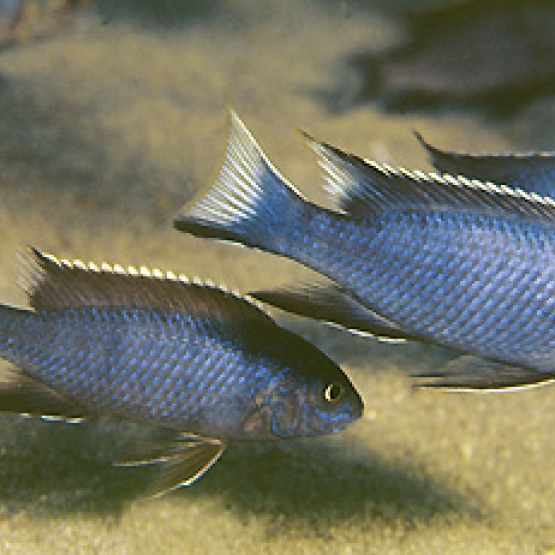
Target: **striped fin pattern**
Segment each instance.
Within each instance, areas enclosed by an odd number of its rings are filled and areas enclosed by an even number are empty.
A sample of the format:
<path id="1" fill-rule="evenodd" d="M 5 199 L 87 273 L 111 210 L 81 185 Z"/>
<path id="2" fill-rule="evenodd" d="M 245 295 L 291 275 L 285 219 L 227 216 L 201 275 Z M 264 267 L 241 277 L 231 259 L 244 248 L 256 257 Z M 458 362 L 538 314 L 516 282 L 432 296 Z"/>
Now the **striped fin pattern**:
<path id="1" fill-rule="evenodd" d="M 319 163 L 326 175 L 327 191 L 342 211 L 354 216 L 362 217 L 382 210 L 443 210 L 474 211 L 509 214 L 541 221 L 545 223 L 555 224 L 555 199 L 501 184 L 445 174 L 441 175 L 409 170 L 362 159 L 330 145 L 308 138 L 309 144 L 319 157 Z"/>
<path id="2" fill-rule="evenodd" d="M 71 261 L 43 253 L 36 249 L 31 249 L 29 255 L 23 257 L 23 273 L 21 285 L 28 294 L 31 306 L 36 310 L 48 310 L 89 306 L 145 308 L 183 312 L 194 317 L 233 326 L 238 319 L 243 322 L 257 321 L 261 318 L 272 321 L 255 301 L 243 297 L 238 293 L 201 280 L 154 269 L 129 267 L 125 268 L 120 265 L 85 263 L 79 260 Z"/>

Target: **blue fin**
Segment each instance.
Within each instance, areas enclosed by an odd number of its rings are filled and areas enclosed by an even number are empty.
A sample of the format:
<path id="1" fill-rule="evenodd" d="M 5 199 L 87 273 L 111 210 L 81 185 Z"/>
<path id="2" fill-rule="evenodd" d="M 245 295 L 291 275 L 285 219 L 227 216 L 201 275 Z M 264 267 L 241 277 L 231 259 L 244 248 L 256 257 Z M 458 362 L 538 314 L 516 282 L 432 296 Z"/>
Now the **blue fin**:
<path id="1" fill-rule="evenodd" d="M 419 171 L 412 172 L 403 168 L 394 168 L 388 165 L 362 159 L 325 143 L 321 143 L 306 135 L 309 145 L 319 155 L 319 163 L 326 173 L 327 187 L 328 191 L 341 210 L 353 217 L 364 218 L 382 210 L 439 211 L 446 210 L 473 211 L 524 217 L 555 225 L 555 200 L 504 185 L 481 181 L 460 176 L 429 174 Z"/>
<path id="2" fill-rule="evenodd" d="M 438 388 L 446 390 L 489 393 L 494 392 L 521 390 L 549 384 L 555 381 L 555 373 L 549 372 L 541 372 L 523 367 L 514 366 L 469 355 L 465 355 L 451 361 L 437 371 L 411 375 L 419 380 L 416 384 L 417 387 Z M 419 381 L 423 379 L 431 381 Z"/>
<path id="3" fill-rule="evenodd" d="M 428 153 L 430 157 L 432 165 L 442 173 L 449 173 L 453 175 L 463 175 L 481 180 L 485 180 L 520 188 L 526 191 L 540 194 L 555 197 L 555 187 L 552 183 L 555 176 L 555 152 L 539 152 L 477 155 L 459 152 L 445 151 L 431 145 L 417 132 L 415 134 L 416 138 Z"/>
<path id="4" fill-rule="evenodd" d="M 253 292 L 249 292 L 249 295 L 261 301 L 292 313 L 339 326 L 356 333 L 373 335 L 379 339 L 402 341 L 412 338 L 396 324 L 367 308 L 336 284 L 324 282 L 317 282 L 273 290 L 260 290 Z"/>
<path id="5" fill-rule="evenodd" d="M 256 248 L 266 248 L 291 216 L 295 206 L 304 202 L 297 190 L 274 168 L 250 133 L 235 113 L 231 111 L 231 128 L 223 163 L 215 182 L 184 207 L 174 221 L 174 227 L 179 230 L 196 236 L 230 241 Z"/>

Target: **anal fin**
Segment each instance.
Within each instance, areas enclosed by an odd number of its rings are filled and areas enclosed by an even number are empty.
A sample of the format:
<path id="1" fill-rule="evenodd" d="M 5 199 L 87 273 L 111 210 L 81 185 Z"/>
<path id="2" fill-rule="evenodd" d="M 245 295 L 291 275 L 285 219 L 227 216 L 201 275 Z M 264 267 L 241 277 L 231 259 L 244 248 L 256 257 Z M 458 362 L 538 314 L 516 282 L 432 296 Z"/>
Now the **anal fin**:
<path id="1" fill-rule="evenodd" d="M 555 372 L 542 372 L 527 368 L 500 363 L 469 355 L 465 355 L 448 363 L 437 371 L 426 373 L 413 374 L 412 378 L 417 378 L 416 387 L 439 388 L 445 390 L 490 393 L 494 392 L 515 391 L 546 385 L 555 381 Z"/>
<path id="2" fill-rule="evenodd" d="M 413 338 L 396 324 L 359 303 L 356 299 L 334 283 L 318 282 L 272 290 L 260 290 L 249 293 L 250 296 L 288 312 L 337 325 L 358 334 L 369 334 L 375 336 L 379 339 L 401 341 Z"/>
<path id="3" fill-rule="evenodd" d="M 0 412 L 15 413 L 42 417 L 46 419 L 56 419 L 72 421 L 79 420 L 91 415 L 89 411 L 40 382 L 31 378 L 14 368 L 0 370 Z"/>

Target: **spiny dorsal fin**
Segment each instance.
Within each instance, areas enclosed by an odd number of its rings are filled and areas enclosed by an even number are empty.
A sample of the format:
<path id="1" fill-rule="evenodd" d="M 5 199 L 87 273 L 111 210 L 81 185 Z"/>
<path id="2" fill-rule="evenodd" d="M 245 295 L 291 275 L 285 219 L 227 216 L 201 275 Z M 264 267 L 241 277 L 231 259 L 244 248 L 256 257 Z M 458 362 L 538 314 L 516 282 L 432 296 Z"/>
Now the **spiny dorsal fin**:
<path id="1" fill-rule="evenodd" d="M 497 183 L 504 183 L 512 187 L 518 187 L 529 192 L 534 192 L 541 195 L 555 196 L 555 186 L 553 182 L 555 175 L 555 152 L 536 152 L 497 154 L 474 154 L 442 150 L 428 143 L 419 133 L 415 132 L 416 138 L 429 154 L 433 166 L 440 172 L 455 175 L 461 175 L 487 181 L 493 181 Z"/>
<path id="2" fill-rule="evenodd" d="M 438 211 L 446 210 L 471 211 L 509 215 L 528 218 L 555 225 L 555 200 L 505 185 L 500 185 L 459 176 L 429 174 L 419 171 L 412 172 L 402 168 L 394 168 L 388 165 L 364 160 L 325 143 L 321 143 L 307 136 L 310 147 L 320 156 L 319 164 L 325 171 L 328 191 L 341 210 L 354 217 L 363 218 L 371 214 L 385 210 Z"/>
<path id="3" fill-rule="evenodd" d="M 184 276 L 169 272 L 165 274 L 158 270 L 124 268 L 118 265 L 111 266 L 105 263 L 98 266 L 92 263 L 86 264 L 78 260 L 74 261 L 62 260 L 33 248 L 30 255 L 24 258 L 24 275 L 21 284 L 28 294 L 31 306 L 36 310 L 45 310 L 97 306 L 156 309 L 180 312 L 215 323 L 219 322 L 233 326 L 237 321 L 245 325 L 252 320 L 259 325 L 263 322 L 274 324 L 272 319 L 257 305 L 235 293 L 195 279 L 191 281 Z"/>

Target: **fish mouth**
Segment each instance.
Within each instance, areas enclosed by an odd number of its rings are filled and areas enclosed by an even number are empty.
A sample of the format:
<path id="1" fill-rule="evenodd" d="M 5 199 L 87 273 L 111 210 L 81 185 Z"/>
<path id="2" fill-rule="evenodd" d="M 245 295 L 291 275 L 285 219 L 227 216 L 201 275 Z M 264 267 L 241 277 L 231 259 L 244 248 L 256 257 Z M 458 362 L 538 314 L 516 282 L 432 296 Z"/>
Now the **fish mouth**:
<path id="1" fill-rule="evenodd" d="M 362 405 L 355 410 L 351 410 L 349 413 L 337 415 L 329 424 L 326 428 L 325 433 L 329 434 L 333 434 L 339 432 L 343 430 L 361 418 L 363 414 L 364 408 Z"/>
<path id="2" fill-rule="evenodd" d="M 326 430 L 326 434 L 334 434 L 342 431 L 358 420 L 358 418 L 346 418 L 341 422 L 331 427 L 330 427 Z"/>

